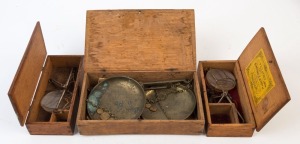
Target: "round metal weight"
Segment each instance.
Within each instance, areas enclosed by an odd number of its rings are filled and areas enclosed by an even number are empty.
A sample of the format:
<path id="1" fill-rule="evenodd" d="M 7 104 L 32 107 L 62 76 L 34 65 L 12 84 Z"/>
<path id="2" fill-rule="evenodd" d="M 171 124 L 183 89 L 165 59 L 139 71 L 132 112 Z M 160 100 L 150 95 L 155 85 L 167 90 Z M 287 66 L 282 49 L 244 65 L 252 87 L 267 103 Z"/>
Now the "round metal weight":
<path id="1" fill-rule="evenodd" d="M 63 98 L 58 106 L 59 107 L 56 107 L 63 93 L 63 90 L 57 90 L 48 93 L 42 98 L 41 103 L 42 108 L 46 111 L 51 113 L 52 112 L 57 109 L 69 109 L 71 100 L 71 94 L 67 92 L 64 94 Z"/>
<path id="2" fill-rule="evenodd" d="M 148 102 L 147 103 L 145 108 L 144 109 L 142 116 L 143 119 L 150 119 L 165 120 L 169 119 L 170 120 L 183 120 L 189 117 L 193 112 L 195 108 L 196 104 L 196 98 L 193 92 L 189 89 L 178 86 L 179 87 L 167 89 L 152 90 L 146 91 L 146 97 Z"/>
<path id="3" fill-rule="evenodd" d="M 144 91 L 140 84 L 132 78 L 126 77 L 113 77 L 106 79 L 96 85 L 92 90 L 88 97 L 87 102 L 87 111 L 90 118 L 95 120 L 104 119 L 102 120 L 111 119 L 136 119 L 140 117 L 144 108 L 146 101 Z M 99 113 L 101 110 L 104 113 Z M 104 116 L 105 113 L 105 118 Z M 98 109 L 98 113 L 97 112 Z"/>
<path id="4" fill-rule="evenodd" d="M 228 91 L 232 89 L 236 86 L 236 80 L 233 74 L 229 71 L 221 69 L 211 69 L 207 72 L 206 77 L 206 78 L 208 86 L 212 88 L 216 91 L 225 92 L 223 91 Z"/>

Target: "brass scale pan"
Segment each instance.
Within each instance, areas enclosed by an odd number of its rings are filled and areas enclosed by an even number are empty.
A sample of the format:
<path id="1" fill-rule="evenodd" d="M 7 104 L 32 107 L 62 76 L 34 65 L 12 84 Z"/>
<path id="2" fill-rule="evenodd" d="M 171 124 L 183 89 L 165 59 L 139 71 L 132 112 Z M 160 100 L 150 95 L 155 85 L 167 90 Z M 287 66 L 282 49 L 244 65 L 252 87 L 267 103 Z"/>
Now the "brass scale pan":
<path id="1" fill-rule="evenodd" d="M 171 87 L 163 83 L 175 83 L 179 81 L 167 81 L 150 83 L 146 83 L 142 84 L 131 78 L 123 76 L 118 77 L 114 77 L 108 78 L 101 82 L 96 85 L 91 91 L 88 97 L 87 102 L 87 112 L 90 119 L 97 120 L 130 119 L 139 119 L 142 115 L 142 119 L 185 119 L 189 117 L 195 109 L 196 103 L 196 99 L 194 94 L 191 90 L 180 85 L 175 87 Z M 152 87 L 152 85 L 156 86 L 158 87 Z"/>

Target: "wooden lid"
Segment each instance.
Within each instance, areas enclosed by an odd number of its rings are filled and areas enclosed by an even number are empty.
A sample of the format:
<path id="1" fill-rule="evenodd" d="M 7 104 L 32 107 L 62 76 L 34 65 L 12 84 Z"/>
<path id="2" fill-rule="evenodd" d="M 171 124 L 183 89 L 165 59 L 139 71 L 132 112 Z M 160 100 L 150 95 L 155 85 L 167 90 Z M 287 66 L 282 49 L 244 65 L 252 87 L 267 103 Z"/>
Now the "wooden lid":
<path id="1" fill-rule="evenodd" d="M 282 76 L 277 62 L 274 55 L 270 44 L 265 31 L 262 27 L 256 34 L 250 42 L 242 53 L 238 60 L 240 65 L 245 84 L 255 119 L 256 123 L 256 130 L 260 131 L 275 114 L 290 100 L 290 97 Z"/>
<path id="2" fill-rule="evenodd" d="M 195 33 L 194 14 L 194 10 L 96 10 L 94 11 L 87 11 L 86 39 L 85 50 L 84 68 L 86 72 L 125 71 L 178 71 L 182 70 L 187 71 L 196 71 Z"/>
<path id="3" fill-rule="evenodd" d="M 44 62 L 45 58 L 47 54 L 45 45 L 41 29 L 40 23 L 38 22 L 37 22 L 26 50 L 24 54 L 20 64 L 10 88 L 8 95 L 12 104 L 16 114 L 17 114 L 20 124 L 21 125 L 23 126 L 25 122 L 28 111 L 32 100 L 35 90 Z"/>

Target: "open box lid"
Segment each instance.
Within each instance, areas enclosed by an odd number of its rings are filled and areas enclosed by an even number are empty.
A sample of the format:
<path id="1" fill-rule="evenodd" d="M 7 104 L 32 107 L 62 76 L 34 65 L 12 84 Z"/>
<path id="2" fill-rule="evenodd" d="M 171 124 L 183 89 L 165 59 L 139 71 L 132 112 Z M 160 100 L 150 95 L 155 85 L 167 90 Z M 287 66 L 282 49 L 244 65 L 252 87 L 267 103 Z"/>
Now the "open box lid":
<path id="1" fill-rule="evenodd" d="M 252 110 L 255 118 L 256 124 L 256 130 L 260 131 L 275 114 L 291 99 L 288 92 L 287 88 L 285 84 L 275 57 L 265 31 L 264 28 L 261 28 L 252 39 L 245 49 L 242 53 L 238 60 L 240 65 L 241 70 L 249 98 Z"/>
<path id="2" fill-rule="evenodd" d="M 30 105 L 34 94 L 45 59 L 47 54 L 45 45 L 41 29 L 40 23 L 37 22 L 29 42 L 20 64 L 13 81 L 9 90 L 8 95 L 12 104 L 21 126 L 23 126 L 25 122 Z"/>
<path id="3" fill-rule="evenodd" d="M 194 10 L 93 10 L 91 11 L 87 11 L 86 26 L 85 56 L 84 61 L 84 68 L 85 72 L 96 72 L 119 71 L 196 71 L 196 65 L 195 33 L 194 14 Z"/>

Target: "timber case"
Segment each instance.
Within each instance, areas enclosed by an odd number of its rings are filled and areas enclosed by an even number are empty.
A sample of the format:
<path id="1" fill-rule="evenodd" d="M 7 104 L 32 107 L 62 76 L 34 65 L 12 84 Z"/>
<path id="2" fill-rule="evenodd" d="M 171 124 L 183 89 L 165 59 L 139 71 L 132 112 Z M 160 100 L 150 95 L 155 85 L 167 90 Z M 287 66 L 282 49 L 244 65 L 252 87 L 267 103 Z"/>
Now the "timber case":
<path id="1" fill-rule="evenodd" d="M 119 134 L 201 134 L 206 132 L 207 136 L 252 136 L 255 129 L 259 131 L 290 99 L 290 97 L 264 29 L 260 29 L 237 60 L 200 61 L 196 70 L 195 20 L 193 10 L 92 10 L 87 12 L 86 23 L 85 52 L 84 56 L 65 56 L 61 55 L 47 56 L 41 29 L 38 22 L 36 26 L 8 94 L 21 125 L 25 124 L 30 134 L 73 134 L 76 119 L 77 131 L 82 135 Z M 151 120 L 147 119 L 115 120 L 92 120 L 88 117 L 87 106 L 87 100 L 92 88 L 96 86 L 100 80 L 117 76 L 123 76 L 130 77 L 141 83 L 157 81 L 176 80 L 187 79 L 192 80 L 193 85 L 192 89 L 196 99 L 196 106 L 191 116 L 184 120 Z M 66 79 L 65 72 L 72 68 L 77 68 L 77 77 L 72 94 L 71 108 L 63 114 L 48 113 L 41 106 L 41 100 L 45 94 L 54 89 L 48 81 L 58 76 L 62 79 Z M 208 87 L 205 76 L 209 69 L 222 69 L 232 72 L 236 80 L 236 85 L 232 93 L 235 103 L 213 103 L 209 101 Z M 245 121 L 242 123 L 236 112 L 237 108 L 240 111 Z"/>
<path id="2" fill-rule="evenodd" d="M 77 119 L 78 132 L 82 135 L 115 134 L 199 134 L 203 132 L 204 128 L 204 114 L 196 70 L 196 58 L 195 35 L 194 10 L 98 10 L 94 11 L 87 11 L 86 40 L 84 62 L 84 77 Z M 100 78 L 109 78 L 117 76 L 127 76 L 143 83 L 147 82 L 186 79 L 193 79 L 193 91 L 196 97 L 196 107 L 193 113 L 188 119 L 182 120 L 149 120 L 143 119 L 121 120 L 90 120 L 87 116 L 87 99 L 89 94 L 89 90 L 95 86 Z"/>
<path id="3" fill-rule="evenodd" d="M 81 63 L 83 56 L 77 55 L 47 55 L 47 53 L 41 28 L 40 23 L 37 22 L 28 45 L 22 59 L 8 93 L 9 98 L 16 113 L 21 126 L 25 124 L 30 134 L 37 135 L 72 135 L 74 131 L 79 99 L 80 87 L 82 79 Z M 49 82 L 52 80 L 63 83 L 67 80 L 71 69 L 74 69 L 73 82 L 72 87 L 70 87 L 71 95 L 68 101 L 69 105 L 69 109 L 65 109 L 57 113 L 52 112 L 52 113 L 46 111 L 42 108 L 41 103 L 42 98 L 48 93 L 59 89 Z"/>
<path id="4" fill-rule="evenodd" d="M 217 136 L 248 137 L 252 136 L 255 129 L 259 132 L 267 123 L 290 99 L 290 97 L 271 47 L 264 28 L 261 28 L 256 34 L 244 50 L 238 59 L 239 60 L 234 60 L 200 61 L 198 65 L 198 71 L 199 79 L 203 96 L 203 100 L 206 117 L 206 130 L 207 136 Z M 229 71 L 234 74 L 236 81 L 236 87 L 230 92 L 237 108 L 231 107 L 232 111 L 228 107 L 228 103 L 211 103 L 209 99 L 209 87 L 206 78 L 206 74 L 209 69 L 221 69 Z M 237 115 L 233 116 L 236 111 L 240 111 L 244 119 L 244 122 L 238 119 Z"/>

